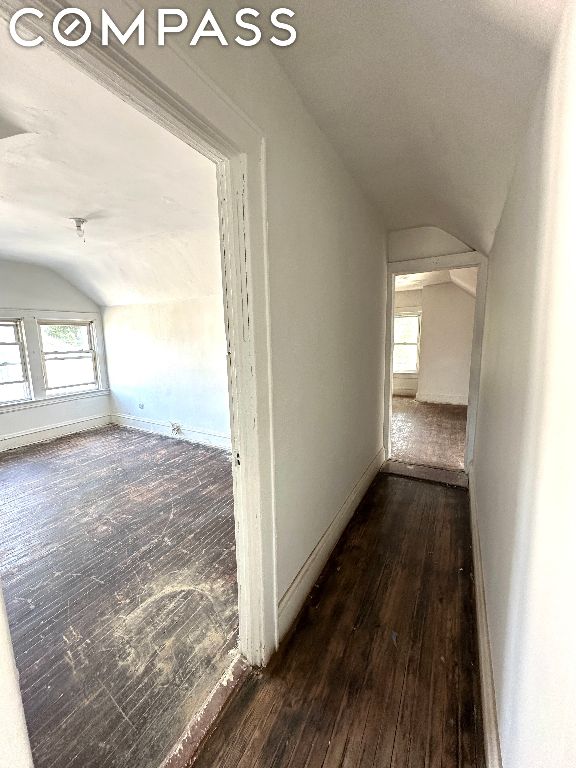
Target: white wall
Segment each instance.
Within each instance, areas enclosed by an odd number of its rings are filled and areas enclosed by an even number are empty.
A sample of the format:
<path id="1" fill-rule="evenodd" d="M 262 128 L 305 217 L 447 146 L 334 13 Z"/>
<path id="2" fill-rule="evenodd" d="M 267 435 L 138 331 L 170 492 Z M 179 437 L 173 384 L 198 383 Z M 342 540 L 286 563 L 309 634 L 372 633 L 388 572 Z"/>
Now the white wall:
<path id="1" fill-rule="evenodd" d="M 47 268 L 28 263 L 5 260 L 0 260 L 0 308 L 8 308 L 73 311 L 90 312 L 98 312 L 99 308 L 90 298 L 76 288 L 55 272 Z"/>
<path id="2" fill-rule="evenodd" d="M 422 290 L 418 289 L 413 290 L 397 291 L 396 290 L 394 298 L 395 309 L 405 309 L 407 308 L 414 309 L 412 308 L 421 309 L 422 303 Z"/>
<path id="3" fill-rule="evenodd" d="M 173 37 L 180 54 L 153 46 L 129 50 L 140 62 L 185 99 L 191 98 L 188 83 L 192 68 L 211 80 L 264 135 L 269 300 L 271 337 L 273 492 L 275 506 L 277 593 L 280 600 L 335 519 L 349 495 L 382 449 L 383 318 L 385 256 L 383 219 L 369 203 L 311 117 L 278 62 L 267 43 L 246 50 L 232 44 L 225 50 L 207 40 L 191 52 L 186 35 Z M 215 4 L 223 25 L 233 19 L 230 2 Z M 122 19 L 123 3 L 118 2 L 115 18 Z M 306 587 L 297 594 L 296 603 L 306 597 Z M 92 0 L 85 9 L 99 8 Z M 125 18 L 134 18 L 132 7 Z"/>
<path id="4" fill-rule="evenodd" d="M 103 425 L 109 422 L 109 406 L 107 390 L 100 392 L 93 392 L 59 398 L 32 401 L 24 403 L 0 406 L 0 451 Z M 64 316 L 68 313 L 90 313 L 99 318 L 99 309 L 95 303 L 52 270 L 30 264 L 7 261 L 0 261 L 0 312 L 16 318 L 22 317 L 24 312 L 32 309 L 32 314 Z M 31 318 L 32 322 L 25 321 L 27 331 L 32 332 L 35 321 Z M 104 365 L 103 376 L 106 380 Z"/>
<path id="5" fill-rule="evenodd" d="M 474 324 L 475 299 L 464 290 L 452 283 L 444 283 L 435 285 L 427 285 L 421 290 L 395 291 L 395 311 L 407 308 L 422 310 L 419 367 L 419 374 L 393 374 L 393 393 L 399 395 L 416 396 L 420 401 L 459 404 L 468 404 L 470 365 Z"/>
<path id="6" fill-rule="evenodd" d="M 576 424 L 574 397 L 569 382 L 574 374 L 573 348 L 576 332 L 573 301 L 576 273 L 573 246 L 573 205 L 576 198 L 576 156 L 573 141 L 576 130 L 576 37 L 573 11 L 569 9 L 548 80 L 538 98 L 490 258 L 488 296 L 474 469 L 478 521 L 503 768 L 552 768 L 576 766 L 576 686 L 574 601 L 576 530 L 573 442 Z"/>
<path id="7" fill-rule="evenodd" d="M 422 313 L 420 347 L 420 358 L 417 399 L 426 402 L 468 404 L 471 353 L 474 324 L 475 299 L 466 292 L 452 283 L 423 286 L 422 293 Z"/>
<path id="8" fill-rule="evenodd" d="M 454 284 L 474 297 L 476 297 L 478 277 L 478 269 L 473 267 L 468 268 L 452 269 L 450 271 L 450 278 Z"/>
<path id="9" fill-rule="evenodd" d="M 418 385 L 418 373 L 412 374 L 405 374 L 393 373 L 393 395 L 412 396 L 416 396 Z M 394 302 L 395 310 L 412 309 L 420 311 L 422 306 L 422 291 L 418 289 L 414 290 L 396 291 L 394 297 Z"/>
<path id="10" fill-rule="evenodd" d="M 104 309 L 104 324 L 111 395 L 111 411 L 114 422 L 170 434 L 172 421 L 181 425 L 183 437 L 230 448 L 230 432 L 226 350 L 222 296 L 212 296 L 184 302 L 113 307 Z"/>

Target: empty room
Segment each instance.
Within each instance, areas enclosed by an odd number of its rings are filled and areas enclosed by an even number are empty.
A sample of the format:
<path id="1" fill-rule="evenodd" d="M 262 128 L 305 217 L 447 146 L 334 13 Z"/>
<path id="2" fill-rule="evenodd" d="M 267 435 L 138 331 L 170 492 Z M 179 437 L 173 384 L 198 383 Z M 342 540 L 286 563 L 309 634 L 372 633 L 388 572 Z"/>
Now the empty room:
<path id="1" fill-rule="evenodd" d="M 5 77 L 0 88 L 0 115 L 12 131 L 0 143 L 3 170 L 0 209 L 0 479 L 2 490 L 0 525 L 1 579 L 35 767 L 156 766 L 167 756 L 235 663 L 239 627 L 228 380 L 216 166 L 206 158 L 44 48 L 31 56 L 14 46 L 2 47 L 2 72 L 19 72 L 19 78 Z"/>
<path id="2" fill-rule="evenodd" d="M 476 305 L 477 268 L 469 267 L 395 276 L 392 358 L 392 398 L 391 459 L 400 462 L 457 471 L 465 469 L 470 374 Z"/>

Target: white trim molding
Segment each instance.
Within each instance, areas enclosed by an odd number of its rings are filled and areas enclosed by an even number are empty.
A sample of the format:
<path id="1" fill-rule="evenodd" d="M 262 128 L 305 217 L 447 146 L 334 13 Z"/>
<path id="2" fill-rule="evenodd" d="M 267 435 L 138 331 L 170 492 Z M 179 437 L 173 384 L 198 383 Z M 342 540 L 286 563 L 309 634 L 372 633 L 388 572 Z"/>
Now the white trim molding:
<path id="1" fill-rule="evenodd" d="M 387 287 L 384 390 L 384 446 L 386 453 L 386 458 L 390 458 L 391 450 L 392 399 L 393 387 L 392 357 L 393 345 L 393 323 L 395 308 L 395 279 L 397 275 L 413 274 L 465 267 L 478 267 L 476 299 L 469 385 L 466 435 L 465 464 L 467 470 L 473 460 L 475 435 L 479 394 L 481 358 L 483 341 L 488 265 L 488 258 L 477 250 L 441 256 L 433 256 L 387 263 Z"/>
<path id="2" fill-rule="evenodd" d="M 171 437 L 224 449 L 231 451 L 231 435 L 211 432 L 183 425 L 180 432 L 173 431 L 173 422 L 138 417 L 132 415 L 115 413 L 110 416 L 111 423 L 142 431 Z"/>
<path id="3" fill-rule="evenodd" d="M 106 415 L 98 415 L 66 421 L 43 427 L 36 428 L 1 436 L 0 439 L 0 452 L 33 444 L 52 440 L 61 437 L 105 426 L 110 424 L 110 416 Z"/>
<path id="4" fill-rule="evenodd" d="M 500 744 L 497 715 L 497 710 L 487 613 L 478 518 L 474 467 L 473 462 L 469 468 L 469 483 L 470 515 L 473 557 L 478 649 L 479 656 L 483 725 L 486 768 L 502 768 Z"/>
<path id="5" fill-rule="evenodd" d="M 384 450 L 382 447 L 372 460 L 343 503 L 332 522 L 304 564 L 279 602 L 278 618 L 279 636 L 281 639 L 292 626 L 314 585 L 326 564 L 331 554 L 355 512 L 363 497 L 384 463 Z"/>
<path id="6" fill-rule="evenodd" d="M 449 394 L 425 393 L 417 392 L 416 399 L 418 402 L 429 403 L 449 404 L 456 405 L 468 405 L 468 398 L 457 395 Z"/>
<path id="7" fill-rule="evenodd" d="M 28 400 L 16 401 L 4 404 L 0 406 L 0 414 L 8 413 L 36 408 L 49 407 L 54 404 L 67 403 L 99 397 L 109 397 L 111 392 L 110 389 L 98 389 L 66 395 L 62 395 L 36 400 Z"/>

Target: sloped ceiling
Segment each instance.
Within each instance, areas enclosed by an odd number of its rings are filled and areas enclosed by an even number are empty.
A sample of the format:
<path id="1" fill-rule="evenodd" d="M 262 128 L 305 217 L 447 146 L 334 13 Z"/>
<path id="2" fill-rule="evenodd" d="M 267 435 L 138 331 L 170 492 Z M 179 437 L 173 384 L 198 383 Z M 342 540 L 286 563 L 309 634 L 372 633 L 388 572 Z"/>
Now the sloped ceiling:
<path id="1" fill-rule="evenodd" d="M 218 215 L 215 165 L 89 79 L 44 46 L 23 50 L 10 41 L 3 24 L 0 42 L 0 205 L 0 258 L 36 263 L 56 270 L 100 305 L 159 302 L 216 294 L 221 290 Z M 87 218 L 85 243 L 77 237 L 71 217 Z"/>
<path id="2" fill-rule="evenodd" d="M 17 125 L 4 117 L 5 116 L 0 115 L 0 140 L 26 132 L 23 127 Z"/>
<path id="3" fill-rule="evenodd" d="M 433 272 L 426 272 L 403 275 L 396 276 L 394 281 L 395 291 L 401 291 L 420 290 L 426 285 L 438 284 L 451 282 L 450 270 L 438 270 Z"/>
<path id="4" fill-rule="evenodd" d="M 300 36 L 294 45 L 275 53 L 318 123 L 337 148 L 366 192 L 379 206 L 388 230 L 427 225 L 440 227 L 476 249 L 489 252 L 513 170 L 517 145 L 523 133 L 531 103 L 545 69 L 548 53 L 563 5 L 562 0 L 371 0 L 345 3 L 331 0 L 295 0 L 291 4 Z"/>
<path id="5" fill-rule="evenodd" d="M 562 4 L 561 0 L 368 0 L 353 3 L 328 0 L 293 0 L 299 37 L 295 45 L 275 52 L 309 108 L 369 196 L 378 204 L 388 230 L 430 225 L 444 229 L 471 247 L 488 253 L 498 223 L 532 99 L 543 73 Z M 0 258 L 34 261 L 57 270 L 101 305 L 171 300 L 220 291 L 218 232 L 215 173 L 211 163 L 107 92 L 44 47 L 23 50 L 11 42 L 3 24 L 0 41 Z M 86 244 L 77 239 L 70 216 L 87 218 Z"/>
<path id="6" fill-rule="evenodd" d="M 401 291 L 420 290 L 426 286 L 452 282 L 457 286 L 471 295 L 476 297 L 477 267 L 468 267 L 464 268 L 449 269 L 395 276 L 395 291 Z"/>

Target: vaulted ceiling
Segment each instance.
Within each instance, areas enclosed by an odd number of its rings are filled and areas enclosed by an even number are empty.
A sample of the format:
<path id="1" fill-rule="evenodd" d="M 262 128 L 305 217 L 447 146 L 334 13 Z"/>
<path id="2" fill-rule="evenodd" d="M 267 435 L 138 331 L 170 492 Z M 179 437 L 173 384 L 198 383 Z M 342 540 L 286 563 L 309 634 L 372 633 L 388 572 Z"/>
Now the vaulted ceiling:
<path id="1" fill-rule="evenodd" d="M 44 46 L 32 49 L 16 47 L 3 24 L 0 41 L 0 72 L 18 74 L 0 79 L 0 259 L 34 262 L 56 270 L 100 305 L 159 302 L 216 294 L 221 291 L 219 228 L 215 165 L 125 103 Z M 85 241 L 77 237 L 72 217 L 86 218 Z"/>
<path id="2" fill-rule="evenodd" d="M 388 230 L 425 226 L 441 227 L 471 247 L 488 253 L 497 227 L 533 97 L 543 76 L 563 0 L 363 0 L 359 2 L 292 0 L 299 36 L 295 45 L 275 52 L 312 114 L 370 198 L 376 201 Z M 21 49 L 11 43 L 3 26 L 0 41 L 0 71 L 19 74 L 0 80 L 0 258 L 36 261 L 57 270 L 102 305 L 160 301 L 214 293 L 220 290 L 218 227 L 215 174 L 211 163 L 112 95 L 47 48 Z M 85 244 L 75 236 L 73 216 L 88 218 Z"/>
<path id="3" fill-rule="evenodd" d="M 518 143 L 522 136 L 533 97 L 541 79 L 563 4 L 562 0 L 368 0 L 336 4 L 331 0 L 294 0 L 289 5 L 295 11 L 299 38 L 292 47 L 279 50 L 276 55 L 324 132 L 331 139 L 366 192 L 378 204 L 388 229 L 433 225 L 450 232 L 474 248 L 489 252 L 513 170 Z"/>

